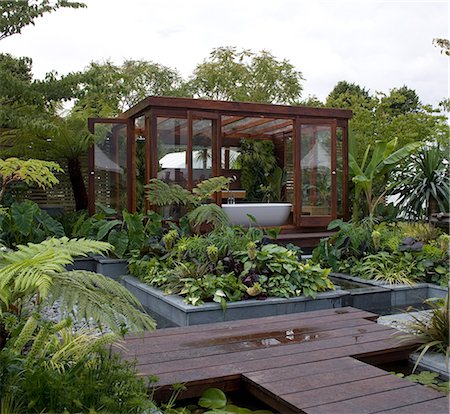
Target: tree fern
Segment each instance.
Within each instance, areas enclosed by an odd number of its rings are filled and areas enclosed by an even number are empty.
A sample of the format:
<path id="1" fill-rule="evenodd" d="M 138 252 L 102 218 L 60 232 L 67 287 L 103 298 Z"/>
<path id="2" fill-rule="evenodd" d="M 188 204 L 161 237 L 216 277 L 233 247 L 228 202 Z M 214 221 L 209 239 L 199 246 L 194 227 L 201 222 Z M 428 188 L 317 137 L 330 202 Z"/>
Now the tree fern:
<path id="1" fill-rule="evenodd" d="M 155 329 L 155 321 L 140 310 L 142 306 L 128 290 L 113 280 L 102 275 L 87 271 L 77 270 L 53 275 L 53 281 L 49 293 L 49 304 L 60 299 L 60 309 L 65 312 L 71 312 L 75 306 L 77 311 L 72 315 L 78 320 L 92 318 L 97 324 L 105 324 L 113 330 L 118 331 L 126 325 L 132 330 L 146 329 L 150 330 Z"/>
<path id="2" fill-rule="evenodd" d="M 89 253 L 104 253 L 110 249 L 110 244 L 91 240 L 79 239 L 70 240 L 65 237 L 60 239 L 53 238 L 38 244 L 18 245 L 18 251 L 2 253 L 0 257 L 0 313 L 20 298 L 33 295 L 39 292 L 44 299 L 51 285 L 54 275 L 64 271 L 67 264 L 73 263 L 73 256 L 85 256 Z"/>
<path id="3" fill-rule="evenodd" d="M 25 246 L 19 246 L 17 251 L 2 254 L 0 258 L 0 310 L 11 310 L 18 303 L 19 299 L 23 302 L 32 298 L 38 291 L 43 301 L 49 293 L 50 303 L 60 298 L 62 308 L 68 312 L 76 305 L 78 310 L 76 314 L 77 318 L 93 318 L 94 322 L 107 324 L 110 328 L 118 331 L 125 325 L 133 329 L 155 329 L 155 323 L 150 317 L 139 310 L 140 304 L 126 289 L 116 282 L 96 273 L 79 271 L 66 272 L 64 267 L 73 261 L 73 256 L 85 255 L 89 253 L 104 253 L 111 247 L 107 243 L 90 240 L 61 238 L 48 240 L 38 244 L 29 244 Z"/>
<path id="4" fill-rule="evenodd" d="M 232 179 L 228 177 L 219 176 L 217 177 L 213 177 L 209 179 L 202 181 L 193 189 L 193 193 L 198 197 L 199 201 L 203 201 L 209 199 L 213 193 L 219 192 L 227 188 Z"/>
<path id="5" fill-rule="evenodd" d="M 194 229 L 198 231 L 200 227 L 203 223 L 207 223 L 211 224 L 215 228 L 220 228 L 229 225 L 229 220 L 222 208 L 214 204 L 204 204 L 206 205 L 201 205 L 196 208 L 187 215 L 189 222 Z"/>
<path id="6" fill-rule="evenodd" d="M 180 204 L 184 205 L 194 203 L 195 199 L 189 191 L 176 184 L 172 184 L 170 185 L 161 180 L 157 179 L 151 179 L 147 185 L 145 186 L 147 194 L 147 198 L 151 204 L 159 206 L 163 206 L 173 204 Z"/>

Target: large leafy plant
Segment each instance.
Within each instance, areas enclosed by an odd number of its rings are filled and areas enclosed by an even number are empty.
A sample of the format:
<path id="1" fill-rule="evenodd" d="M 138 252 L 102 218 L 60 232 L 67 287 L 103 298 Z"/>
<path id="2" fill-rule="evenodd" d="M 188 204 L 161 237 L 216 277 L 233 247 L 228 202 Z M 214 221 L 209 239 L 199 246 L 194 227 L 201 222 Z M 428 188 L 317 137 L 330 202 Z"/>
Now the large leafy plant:
<path id="1" fill-rule="evenodd" d="M 277 168 L 277 162 L 274 153 L 274 145 L 272 141 L 268 140 L 262 140 L 242 139 L 239 151 L 239 155 L 236 162 L 241 170 L 241 174 L 240 178 L 242 186 L 246 191 L 246 199 L 249 201 L 262 201 L 266 197 L 277 197 L 281 195 L 282 170 Z"/>
<path id="2" fill-rule="evenodd" d="M 355 202 L 353 208 L 353 219 L 355 222 L 359 221 L 359 207 L 358 205 L 361 195 L 364 195 L 369 218 L 373 219 L 376 213 L 377 206 L 383 201 L 384 197 L 390 190 L 389 186 L 376 193 L 375 188 L 377 181 L 382 179 L 387 174 L 398 166 L 399 162 L 403 160 L 407 157 L 415 150 L 420 147 L 421 143 L 411 143 L 397 149 L 397 140 L 396 138 L 388 142 L 376 142 L 369 161 L 369 156 L 371 149 L 370 145 L 367 147 L 360 165 L 355 158 L 356 145 L 354 144 L 349 146 L 350 151 L 349 156 L 349 167 L 353 177 L 352 180 L 355 184 Z"/>
<path id="3" fill-rule="evenodd" d="M 206 301 L 219 302 L 224 310 L 228 301 L 255 298 L 263 299 L 268 296 L 287 297 L 305 295 L 314 297 L 318 292 L 334 288 L 328 278 L 329 271 L 311 263 L 303 263 L 299 261 L 298 251 L 271 243 L 260 229 L 253 228 L 245 229 L 239 227 L 231 228 L 227 227 L 214 230 L 206 235 L 180 236 L 176 230 L 171 230 L 162 237 L 163 249 L 154 249 L 141 259 L 131 261 L 129 268 L 132 274 L 149 284 L 164 289 L 166 293 L 183 295 L 188 303 L 198 305 Z"/>
<path id="4" fill-rule="evenodd" d="M 130 213 L 126 210 L 122 210 L 122 218 L 119 217 L 114 209 L 99 205 L 99 211 L 95 214 L 89 217 L 84 214 L 80 216 L 73 226 L 72 232 L 72 236 L 77 237 L 87 237 L 94 240 L 106 241 L 114 247 L 113 254 L 119 258 L 129 257 L 135 252 L 139 252 L 143 247 L 148 238 L 160 235 L 162 228 L 162 217 L 155 212 L 149 211 L 145 216 L 141 213 Z"/>
<path id="5" fill-rule="evenodd" d="M 112 247 L 106 243 L 83 239 L 52 238 L 39 244 L 31 244 L 18 246 L 16 251 L 2 253 L 0 257 L 0 315 L 6 312 L 19 315 L 37 300 L 38 304 L 42 305 L 60 300 L 61 311 L 71 313 L 75 304 L 78 312 L 73 316 L 79 319 L 86 318 L 91 318 L 98 323 L 107 323 L 112 329 L 119 328 L 119 321 L 135 329 L 143 328 L 152 329 L 155 325 L 152 319 L 138 310 L 140 304 L 126 289 L 116 282 L 99 274 L 83 271 L 66 271 L 66 265 L 73 263 L 74 256 L 84 256 L 90 253 L 105 253 Z M 0 329 L 5 334 L 4 330 Z"/>
<path id="6" fill-rule="evenodd" d="M 51 236 L 60 237 L 64 236 L 64 229 L 60 222 L 57 221 L 44 211 L 40 209 L 37 204 L 29 200 L 21 203 L 15 202 L 8 208 L 0 211 L 0 239 L 3 244 L 9 247 L 13 247 L 20 244 L 25 244 L 30 242 L 37 243 L 42 241 Z"/>

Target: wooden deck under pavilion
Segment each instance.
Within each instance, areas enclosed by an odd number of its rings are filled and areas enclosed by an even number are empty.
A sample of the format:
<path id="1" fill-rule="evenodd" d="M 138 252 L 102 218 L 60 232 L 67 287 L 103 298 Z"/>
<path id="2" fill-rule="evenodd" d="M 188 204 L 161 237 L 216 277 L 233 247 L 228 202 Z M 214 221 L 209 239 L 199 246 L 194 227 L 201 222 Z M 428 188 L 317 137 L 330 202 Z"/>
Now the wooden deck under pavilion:
<path id="1" fill-rule="evenodd" d="M 248 392 L 282 413 L 409 413 L 449 413 L 448 399 L 440 393 L 396 376 L 372 365 L 405 359 L 416 346 L 414 343 L 399 343 L 393 336 L 395 330 L 375 322 L 378 315 L 352 308 L 341 308 L 312 312 L 187 327 L 163 329 L 140 336 L 128 337 L 125 342 L 127 359 L 136 359 L 139 372 L 145 375 L 157 375 L 160 379 L 156 398 L 164 398 L 171 394 L 170 385 L 174 383 L 185 383 L 187 390 L 181 398 L 197 396 L 208 387 L 218 387 L 227 392 L 241 390 Z"/>

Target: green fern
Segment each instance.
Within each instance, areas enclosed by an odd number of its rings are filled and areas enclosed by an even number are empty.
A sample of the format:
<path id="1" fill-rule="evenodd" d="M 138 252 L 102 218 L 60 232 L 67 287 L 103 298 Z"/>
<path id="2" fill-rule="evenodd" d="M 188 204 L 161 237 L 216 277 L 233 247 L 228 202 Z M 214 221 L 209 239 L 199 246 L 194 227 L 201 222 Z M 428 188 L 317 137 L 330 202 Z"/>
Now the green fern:
<path id="1" fill-rule="evenodd" d="M 212 225 L 215 229 L 224 227 L 229 225 L 229 220 L 222 208 L 214 204 L 206 204 L 197 207 L 187 215 L 190 224 L 195 231 L 198 231 L 203 223 L 208 223 Z"/>
<path id="2" fill-rule="evenodd" d="M 145 187 L 147 192 L 147 199 L 151 204 L 159 206 L 164 206 L 172 204 L 179 204 L 184 205 L 196 202 L 192 194 L 187 190 L 176 184 L 172 184 L 170 185 L 161 180 L 157 179 L 151 179 Z"/>
<path id="3" fill-rule="evenodd" d="M 132 330 L 154 330 L 156 325 L 153 319 L 145 313 L 141 312 L 142 306 L 128 290 L 115 281 L 100 274 L 79 270 L 53 274 L 53 281 L 49 293 L 49 303 L 60 300 L 61 311 L 71 312 L 75 305 L 77 310 L 73 317 L 79 320 L 92 318 L 96 324 L 104 324 L 116 331 L 121 331 L 122 326 L 128 326 Z"/>
<path id="4" fill-rule="evenodd" d="M 65 237 L 59 239 L 53 238 L 38 244 L 18 245 L 17 251 L 2 253 L 0 257 L 0 314 L 11 306 L 19 299 L 27 296 L 31 296 L 39 292 L 42 298 L 45 298 L 51 286 L 54 275 L 64 271 L 66 265 L 73 263 L 73 256 L 85 256 L 89 253 L 101 254 L 107 252 L 111 247 L 108 243 L 82 239 L 74 239 L 70 240 Z"/>
<path id="5" fill-rule="evenodd" d="M 48 294 L 50 303 L 60 298 L 62 310 L 71 311 L 76 304 L 78 310 L 76 318 L 93 318 L 95 322 L 107 324 L 110 328 L 118 331 L 125 325 L 133 329 L 155 329 L 155 323 L 150 317 L 139 310 L 140 304 L 126 289 L 116 282 L 96 273 L 81 271 L 65 272 L 65 266 L 73 262 L 73 256 L 82 256 L 91 253 L 105 253 L 111 247 L 107 243 L 90 240 L 61 238 L 48 240 L 38 244 L 29 244 L 25 246 L 19 246 L 17 251 L 2 254 L 0 258 L 0 311 L 19 309 L 19 304 L 25 302 L 39 292 L 41 300 L 45 300 Z"/>
<path id="6" fill-rule="evenodd" d="M 213 194 L 221 191 L 227 188 L 230 183 L 232 179 L 228 177 L 219 176 L 217 177 L 213 177 L 202 181 L 193 189 L 193 193 L 198 197 L 198 202 L 204 201 L 210 198 Z"/>

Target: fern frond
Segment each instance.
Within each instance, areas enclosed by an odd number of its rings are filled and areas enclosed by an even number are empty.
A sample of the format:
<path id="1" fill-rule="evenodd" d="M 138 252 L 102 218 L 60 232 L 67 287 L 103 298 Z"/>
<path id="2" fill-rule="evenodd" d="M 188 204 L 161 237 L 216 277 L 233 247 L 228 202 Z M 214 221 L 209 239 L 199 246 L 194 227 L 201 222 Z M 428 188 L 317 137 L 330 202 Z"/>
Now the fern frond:
<path id="1" fill-rule="evenodd" d="M 206 205 L 201 205 L 196 208 L 187 215 L 190 225 L 197 231 L 203 223 L 207 223 L 211 224 L 215 228 L 222 228 L 229 225 L 229 220 L 222 208 L 214 204 L 204 204 Z"/>
<path id="2" fill-rule="evenodd" d="M 20 333 L 16 338 L 13 344 L 13 348 L 16 352 L 20 353 L 25 345 L 32 339 L 34 333 L 38 326 L 38 320 L 35 314 L 32 314 L 27 320 L 22 329 Z"/>
<path id="3" fill-rule="evenodd" d="M 34 295 L 38 290 L 44 299 L 52 283 L 53 276 L 64 271 L 67 264 L 73 263 L 73 256 L 85 256 L 89 253 L 104 253 L 112 247 L 107 243 L 83 239 L 70 239 L 64 237 L 50 239 L 38 244 L 18 245 L 17 251 L 4 253 L 0 257 L 0 302 L 6 306 L 0 306 L 0 315 L 2 307 L 6 308 L 15 300 L 26 295 Z"/>
<path id="4" fill-rule="evenodd" d="M 194 198 L 190 192 L 177 184 L 168 184 L 161 180 L 157 179 L 151 179 L 145 187 L 147 193 L 146 197 L 149 202 L 154 205 L 160 206 L 164 206 L 172 204 L 180 204 L 184 205 L 196 202 L 195 201 Z"/>
<path id="5" fill-rule="evenodd" d="M 111 333 L 102 335 L 98 334 L 93 334 L 91 330 L 85 329 L 81 330 L 75 333 L 69 327 L 59 332 L 61 339 L 58 345 L 57 349 L 53 349 L 52 355 L 48 362 L 49 366 L 57 370 L 62 371 L 69 363 L 81 361 L 90 354 L 95 352 L 106 346 L 117 342 L 119 338 L 116 334 Z"/>
<path id="6" fill-rule="evenodd" d="M 213 177 L 202 181 L 193 189 L 193 193 L 198 196 L 200 201 L 206 200 L 210 198 L 212 194 L 227 189 L 229 184 L 232 180 L 232 178 L 221 176 Z"/>
<path id="7" fill-rule="evenodd" d="M 141 312 L 142 306 L 130 292 L 116 281 L 96 273 L 78 270 L 54 274 L 49 294 L 50 302 L 61 299 L 61 311 L 71 312 L 75 305 L 77 309 L 76 316 L 77 320 L 92 318 L 97 324 L 104 324 L 117 332 L 124 325 L 128 326 L 133 330 L 140 330 L 144 329 L 151 330 L 155 329 L 157 323 L 148 315 Z"/>

